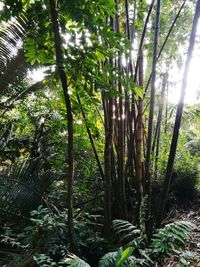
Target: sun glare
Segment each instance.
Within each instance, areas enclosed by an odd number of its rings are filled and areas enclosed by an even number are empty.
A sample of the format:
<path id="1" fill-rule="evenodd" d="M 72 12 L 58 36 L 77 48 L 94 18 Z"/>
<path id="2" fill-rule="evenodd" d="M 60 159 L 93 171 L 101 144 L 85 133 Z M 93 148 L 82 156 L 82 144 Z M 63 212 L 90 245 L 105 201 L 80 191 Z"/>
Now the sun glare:
<path id="1" fill-rule="evenodd" d="M 152 2 L 152 0 L 146 0 L 146 2 L 149 6 Z"/>
<path id="2" fill-rule="evenodd" d="M 37 82 L 42 81 L 45 77 L 46 76 L 45 71 L 47 69 L 43 68 L 37 68 L 39 69 L 29 70 L 28 73 L 27 77 L 31 84 L 33 82 Z"/>
<path id="3" fill-rule="evenodd" d="M 1 0 L 0 2 L 0 10 L 1 12 L 4 8 L 4 4 Z"/>
<path id="4" fill-rule="evenodd" d="M 200 62 L 200 56 L 192 58 L 190 68 L 188 75 L 188 81 L 186 90 L 185 95 L 185 101 L 184 99 L 185 104 L 193 105 L 194 104 L 200 103 L 200 97 L 199 99 L 200 89 L 200 78 L 199 74 Z M 172 104 L 177 104 L 179 100 L 183 74 L 183 70 L 179 70 L 176 66 L 174 66 L 170 75 L 169 93 L 168 98 L 169 102 L 174 103 Z"/>
<path id="5" fill-rule="evenodd" d="M 191 60 L 188 76 L 188 81 L 186 90 L 185 95 L 185 101 L 184 99 L 185 104 L 193 105 L 196 104 L 200 104 L 200 77 L 199 73 L 200 67 L 200 48 L 198 44 L 198 42 L 195 48 L 194 47 L 193 56 Z M 169 102 L 176 104 L 178 103 L 180 97 L 180 93 L 183 75 L 183 71 L 184 65 L 183 63 L 180 70 L 175 64 L 171 71 L 170 76 L 171 76 L 170 80 L 175 82 L 170 84 L 169 89 L 169 93 L 168 98 Z M 200 24 L 199 22 L 197 33 L 197 41 L 199 41 L 200 33 Z"/>

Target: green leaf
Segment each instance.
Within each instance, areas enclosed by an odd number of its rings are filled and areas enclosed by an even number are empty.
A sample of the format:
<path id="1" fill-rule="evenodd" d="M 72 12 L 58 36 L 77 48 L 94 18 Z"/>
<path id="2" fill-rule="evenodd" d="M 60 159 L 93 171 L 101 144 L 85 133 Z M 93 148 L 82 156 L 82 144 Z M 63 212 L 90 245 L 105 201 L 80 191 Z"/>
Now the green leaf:
<path id="1" fill-rule="evenodd" d="M 95 54 L 97 57 L 97 59 L 101 61 L 105 61 L 106 59 L 105 55 L 102 53 L 98 51 L 96 51 Z"/>
<path id="2" fill-rule="evenodd" d="M 122 253 L 119 260 L 118 261 L 116 266 L 118 267 L 122 266 L 122 265 L 128 258 L 133 252 L 134 248 L 133 247 L 129 247 L 125 249 Z"/>

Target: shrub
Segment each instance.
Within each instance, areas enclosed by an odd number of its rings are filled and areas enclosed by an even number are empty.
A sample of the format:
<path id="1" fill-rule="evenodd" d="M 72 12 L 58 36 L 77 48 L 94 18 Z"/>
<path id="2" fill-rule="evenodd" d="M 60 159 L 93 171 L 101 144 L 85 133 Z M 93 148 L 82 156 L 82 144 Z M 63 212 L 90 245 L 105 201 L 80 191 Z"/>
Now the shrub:
<path id="1" fill-rule="evenodd" d="M 198 183 L 198 168 L 197 164 L 194 163 L 196 162 L 192 162 L 192 158 L 191 157 L 191 161 L 184 161 L 186 162 L 180 161 L 180 163 L 175 168 L 175 174 L 176 174 L 173 181 L 172 182 L 172 190 L 176 197 L 181 200 L 192 200 L 195 195 L 196 191 L 196 187 Z"/>

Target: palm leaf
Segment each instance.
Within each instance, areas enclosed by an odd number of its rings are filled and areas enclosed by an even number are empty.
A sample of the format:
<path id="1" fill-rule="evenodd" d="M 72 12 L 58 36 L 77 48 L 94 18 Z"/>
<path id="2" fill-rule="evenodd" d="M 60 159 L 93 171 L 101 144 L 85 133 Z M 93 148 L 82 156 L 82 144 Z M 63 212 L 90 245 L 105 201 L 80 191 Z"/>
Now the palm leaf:
<path id="1" fill-rule="evenodd" d="M 42 172 L 40 171 L 41 165 L 38 160 L 31 160 L 29 161 L 19 162 L 16 164 L 11 165 L 5 170 L 0 173 L 0 196 L 1 200 L 0 205 L 0 209 L 6 213 L 14 212 L 14 214 L 26 214 L 30 211 L 36 208 L 43 200 L 43 195 L 44 193 L 54 180 L 54 175 L 52 175 L 50 171 Z"/>
<path id="2" fill-rule="evenodd" d="M 25 37 L 26 31 L 26 17 L 22 14 L 16 18 L 12 18 L 7 22 L 2 22 L 2 26 L 0 28 L 0 85 L 1 83 L 0 89 L 0 93 L 6 92 L 9 88 L 13 87 L 17 90 L 21 90 L 21 82 L 26 76 L 28 65 L 25 61 L 24 52 L 23 48 L 22 48 Z"/>

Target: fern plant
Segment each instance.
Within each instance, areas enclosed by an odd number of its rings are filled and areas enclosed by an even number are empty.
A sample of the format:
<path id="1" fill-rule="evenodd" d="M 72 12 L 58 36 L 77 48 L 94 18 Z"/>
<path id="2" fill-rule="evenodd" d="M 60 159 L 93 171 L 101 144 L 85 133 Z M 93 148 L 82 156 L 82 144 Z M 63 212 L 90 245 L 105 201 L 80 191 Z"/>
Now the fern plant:
<path id="1" fill-rule="evenodd" d="M 185 244 L 188 240 L 190 236 L 190 232 L 195 226 L 191 223 L 187 221 L 178 221 L 168 224 L 163 228 L 158 230 L 153 236 L 150 246 L 147 246 L 144 242 L 144 237 L 140 237 L 140 231 L 134 226 L 130 222 L 121 220 L 113 220 L 113 226 L 115 237 L 119 238 L 119 241 L 124 243 L 128 241 L 124 246 L 115 251 L 107 253 L 101 258 L 99 262 L 98 267 L 118 267 L 143 266 L 149 267 L 154 265 L 154 260 L 159 257 L 163 255 L 180 254 L 179 250 L 181 246 Z M 62 267 L 68 266 L 69 267 L 91 267 L 88 263 L 74 254 L 67 254 L 58 264 L 57 266 Z M 39 260 L 44 264 L 45 257 L 42 256 Z M 51 259 L 47 259 L 49 263 Z M 53 265 L 47 265 L 50 266 L 55 266 Z"/>
<path id="2" fill-rule="evenodd" d="M 169 255 L 173 253 L 178 253 L 180 249 L 180 247 L 184 245 L 189 239 L 191 230 L 194 229 L 195 225 L 190 222 L 186 221 L 177 221 L 172 223 L 168 224 L 163 228 L 158 230 L 153 236 L 152 243 L 152 249 L 153 247 L 152 253 L 155 254 L 165 254 Z"/>
<path id="3" fill-rule="evenodd" d="M 112 224 L 114 235 L 115 238 L 123 245 L 133 241 L 137 236 L 138 238 L 140 234 L 140 230 L 135 227 L 134 225 L 127 221 L 121 220 L 114 220 Z"/>
<path id="4" fill-rule="evenodd" d="M 127 221 L 121 220 L 115 220 L 114 219 L 113 224 L 114 237 L 119 240 L 120 244 L 121 244 L 125 247 L 127 247 L 131 248 L 131 252 L 128 256 L 126 260 L 124 261 L 123 266 L 131 266 L 135 265 L 142 266 L 149 266 L 153 263 L 150 257 L 149 256 L 149 249 L 145 248 L 146 244 L 146 236 L 143 230 L 145 229 L 140 230 L 134 226 L 134 225 Z M 136 256 L 132 255 L 134 254 L 138 255 Z"/>

